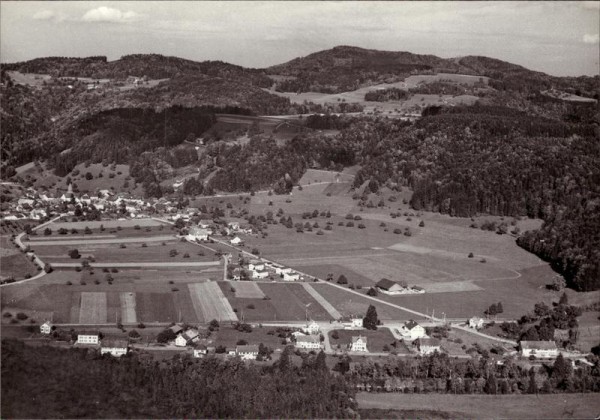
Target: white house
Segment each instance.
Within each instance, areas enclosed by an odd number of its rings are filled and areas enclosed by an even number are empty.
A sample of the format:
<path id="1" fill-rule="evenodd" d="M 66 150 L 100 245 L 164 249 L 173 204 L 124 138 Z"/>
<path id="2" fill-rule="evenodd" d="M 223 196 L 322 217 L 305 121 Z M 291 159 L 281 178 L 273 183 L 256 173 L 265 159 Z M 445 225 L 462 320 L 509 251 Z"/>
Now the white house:
<path id="1" fill-rule="evenodd" d="M 293 270 L 291 268 L 277 267 L 276 265 L 275 270 L 276 274 L 279 275 L 292 273 Z"/>
<path id="2" fill-rule="evenodd" d="M 236 352 L 235 350 L 236 355 L 240 357 L 243 360 L 256 360 L 259 350 L 259 346 L 257 345 L 240 345 L 236 347 Z"/>
<path id="3" fill-rule="evenodd" d="M 265 264 L 258 260 L 251 260 L 248 265 L 249 270 L 257 271 L 261 271 L 265 269 Z"/>
<path id="4" fill-rule="evenodd" d="M 312 322 L 304 326 L 303 326 L 302 330 L 305 334 L 314 335 L 319 334 L 320 330 L 319 326 L 316 322 L 312 321 Z"/>
<path id="5" fill-rule="evenodd" d="M 270 274 L 266 271 L 252 271 L 252 278 L 255 279 L 260 279 L 267 278 L 269 275 Z"/>
<path id="6" fill-rule="evenodd" d="M 243 244 L 243 240 L 238 237 L 236 237 L 230 240 L 230 244 L 235 245 L 239 245 Z"/>
<path id="7" fill-rule="evenodd" d="M 40 332 L 43 334 L 50 334 L 52 330 L 52 325 L 50 322 L 46 321 L 40 327 Z"/>
<path id="8" fill-rule="evenodd" d="M 441 344 L 440 340 L 433 338 L 419 338 L 416 342 L 417 347 L 420 354 L 423 355 L 431 354 L 436 351 L 441 352 Z"/>
<path id="9" fill-rule="evenodd" d="M 102 340 L 101 347 L 101 354 L 110 354 L 115 357 L 119 357 L 127 354 L 128 350 L 128 342 L 125 340 Z"/>
<path id="10" fill-rule="evenodd" d="M 188 345 L 188 343 L 190 343 L 198 340 L 199 336 L 198 330 L 190 329 L 186 331 L 181 333 L 176 337 L 175 341 L 175 345 L 180 347 L 184 347 Z"/>
<path id="11" fill-rule="evenodd" d="M 295 347 L 299 349 L 316 350 L 321 349 L 321 344 L 320 337 L 315 335 L 304 335 L 296 337 Z"/>
<path id="12" fill-rule="evenodd" d="M 93 333 L 83 332 L 85 333 L 80 333 L 78 334 L 78 338 L 76 344 L 88 344 L 95 345 L 99 344 L 99 334 L 97 333 Z"/>
<path id="13" fill-rule="evenodd" d="M 210 230 L 198 227 L 191 227 L 186 238 L 187 239 L 191 241 L 207 241 L 209 237 L 212 233 Z"/>
<path id="14" fill-rule="evenodd" d="M 352 317 L 349 323 L 345 323 L 344 328 L 345 329 L 362 329 L 363 327 L 363 319 L 359 317 Z"/>
<path id="15" fill-rule="evenodd" d="M 240 227 L 238 222 L 229 222 L 228 224 L 228 228 L 232 229 L 231 230 L 235 231 L 239 230 L 239 226 Z"/>
<path id="16" fill-rule="evenodd" d="M 426 338 L 427 336 L 425 329 L 416 322 L 414 320 L 410 320 L 402 325 L 402 327 L 398 330 L 401 335 L 403 340 L 412 342 L 413 341 L 420 338 Z"/>
<path id="17" fill-rule="evenodd" d="M 482 318 L 474 316 L 468 320 L 468 325 L 470 328 L 479 329 L 483 327 L 484 321 Z"/>
<path id="18" fill-rule="evenodd" d="M 534 356 L 538 358 L 553 358 L 557 357 L 559 352 L 555 342 L 553 341 L 520 341 L 520 347 L 521 355 L 524 357 Z"/>
<path id="19" fill-rule="evenodd" d="M 350 348 L 351 351 L 360 352 L 366 352 L 368 351 L 367 346 L 367 339 L 366 337 L 358 336 L 353 336 L 352 339 L 351 343 Z"/>
<path id="20" fill-rule="evenodd" d="M 382 278 L 375 286 L 383 293 L 390 295 L 394 295 L 403 293 L 405 287 L 398 283 L 388 279 Z"/>
<path id="21" fill-rule="evenodd" d="M 283 280 L 286 281 L 296 281 L 300 280 L 300 275 L 297 273 L 283 273 Z"/>
<path id="22" fill-rule="evenodd" d="M 202 345 L 199 345 L 198 347 L 193 350 L 193 357 L 198 358 L 200 358 L 208 354 L 208 350 L 206 346 Z"/>

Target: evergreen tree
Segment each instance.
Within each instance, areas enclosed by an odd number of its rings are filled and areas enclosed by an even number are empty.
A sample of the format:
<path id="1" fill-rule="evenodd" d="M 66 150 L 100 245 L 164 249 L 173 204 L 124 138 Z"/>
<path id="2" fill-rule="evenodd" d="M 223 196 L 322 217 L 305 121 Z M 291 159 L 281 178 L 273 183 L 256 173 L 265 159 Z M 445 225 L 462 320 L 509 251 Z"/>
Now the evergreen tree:
<path id="1" fill-rule="evenodd" d="M 377 329 L 378 321 L 378 317 L 376 309 L 373 305 L 369 305 L 367 312 L 364 318 L 363 319 L 363 327 L 370 330 L 375 330 Z"/>

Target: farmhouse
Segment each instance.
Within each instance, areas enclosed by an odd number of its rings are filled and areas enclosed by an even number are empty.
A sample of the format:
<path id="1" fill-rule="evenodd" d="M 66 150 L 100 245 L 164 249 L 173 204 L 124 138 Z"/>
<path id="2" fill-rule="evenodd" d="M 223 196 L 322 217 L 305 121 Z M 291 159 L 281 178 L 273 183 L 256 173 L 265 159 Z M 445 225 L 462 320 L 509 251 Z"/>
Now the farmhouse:
<path id="1" fill-rule="evenodd" d="M 105 354 L 109 354 L 115 357 L 119 357 L 127 354 L 128 350 L 128 342 L 125 340 L 102 340 L 101 347 L 101 355 Z"/>
<path id="2" fill-rule="evenodd" d="M 344 329 L 362 329 L 363 327 L 363 319 L 359 317 L 352 317 L 349 323 L 345 323 L 344 325 Z"/>
<path id="3" fill-rule="evenodd" d="M 520 351 L 522 356 L 525 357 L 534 356 L 540 358 L 553 358 L 557 357 L 559 352 L 555 342 L 553 341 L 520 341 Z"/>
<path id="4" fill-rule="evenodd" d="M 210 230 L 198 227 L 191 227 L 187 236 L 186 235 L 186 239 L 193 241 L 207 241 L 209 237 L 212 233 Z"/>
<path id="5" fill-rule="evenodd" d="M 255 279 L 260 279 L 267 278 L 269 275 L 270 274 L 266 271 L 252 271 L 252 278 Z"/>
<path id="6" fill-rule="evenodd" d="M 176 346 L 183 347 L 187 346 L 188 344 L 198 340 L 199 336 L 199 334 L 197 330 L 190 329 L 180 334 L 176 337 L 175 344 Z"/>
<path id="7" fill-rule="evenodd" d="M 265 264 L 258 260 L 251 260 L 248 265 L 249 270 L 256 271 L 261 271 L 265 269 Z"/>
<path id="8" fill-rule="evenodd" d="M 390 295 L 401 294 L 405 288 L 399 284 L 386 278 L 382 278 L 376 285 L 379 290 L 383 293 Z"/>
<path id="9" fill-rule="evenodd" d="M 367 339 L 366 337 L 358 336 L 353 336 L 352 339 L 350 346 L 350 350 L 352 351 L 359 352 L 366 352 L 368 351 L 367 346 Z"/>
<path id="10" fill-rule="evenodd" d="M 468 324 L 470 328 L 478 329 L 483 327 L 484 322 L 485 321 L 481 318 L 474 316 L 468 320 Z"/>
<path id="11" fill-rule="evenodd" d="M 295 346 L 297 349 L 316 350 L 321 349 L 321 344 L 320 337 L 315 335 L 304 335 L 296 337 L 296 341 Z"/>
<path id="12" fill-rule="evenodd" d="M 99 344 L 99 334 L 96 332 L 84 332 L 78 334 L 78 338 L 76 344 L 88 344 L 95 345 Z"/>
<path id="13" fill-rule="evenodd" d="M 259 346 L 257 345 L 240 345 L 236 347 L 235 354 L 241 358 L 243 360 L 256 360 L 259 350 Z"/>
<path id="14" fill-rule="evenodd" d="M 50 322 L 46 321 L 40 327 L 40 332 L 43 334 L 50 334 L 52 330 L 52 325 Z"/>
<path id="15" fill-rule="evenodd" d="M 286 281 L 296 281 L 300 280 L 300 275 L 297 273 L 284 273 L 283 276 L 283 280 Z"/>
<path id="16" fill-rule="evenodd" d="M 206 346 L 202 345 L 199 345 L 198 347 L 193 350 L 193 357 L 198 358 L 200 358 L 208 354 L 208 350 Z"/>
<path id="17" fill-rule="evenodd" d="M 312 335 L 319 334 L 320 330 L 319 326 L 316 322 L 312 321 L 311 323 L 304 326 L 303 325 L 302 331 L 306 334 Z"/>
<path id="18" fill-rule="evenodd" d="M 179 325 L 174 325 L 169 328 L 174 334 L 178 334 L 182 332 L 183 330 L 183 328 Z"/>
<path id="19" fill-rule="evenodd" d="M 431 354 L 435 352 L 441 352 L 441 341 L 437 339 L 433 338 L 419 338 L 416 342 L 417 347 L 420 354 L 423 355 Z"/>
<path id="20" fill-rule="evenodd" d="M 286 268 L 279 266 L 275 266 L 275 271 L 277 275 L 280 275 L 292 273 L 293 270 L 290 268 Z"/>
<path id="21" fill-rule="evenodd" d="M 427 337 L 425 329 L 416 322 L 414 320 L 410 320 L 402 325 L 399 331 L 403 339 L 403 340 L 412 342 L 417 339 Z"/>
<path id="22" fill-rule="evenodd" d="M 238 237 L 236 237 L 230 240 L 230 244 L 235 245 L 241 245 L 243 244 L 243 240 Z"/>

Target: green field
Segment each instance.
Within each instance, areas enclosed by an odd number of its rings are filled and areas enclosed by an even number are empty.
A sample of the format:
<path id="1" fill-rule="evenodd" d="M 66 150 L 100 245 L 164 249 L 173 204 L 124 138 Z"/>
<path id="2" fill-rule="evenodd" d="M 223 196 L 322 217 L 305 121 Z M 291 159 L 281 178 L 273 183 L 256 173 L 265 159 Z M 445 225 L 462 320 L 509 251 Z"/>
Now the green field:
<path id="1" fill-rule="evenodd" d="M 212 252 L 190 243 L 177 240 L 158 241 L 144 240 L 140 237 L 140 242 L 124 243 L 124 249 L 120 243 L 104 244 L 95 244 L 75 243 L 71 245 L 48 245 L 40 246 L 32 243 L 31 246 L 44 261 L 53 262 L 64 262 L 68 263 L 77 262 L 84 258 L 91 256 L 97 262 L 183 262 L 220 261 Z M 83 257 L 79 259 L 71 259 L 67 253 L 75 247 Z M 172 257 L 169 253 L 174 249 L 178 254 Z"/>
<path id="2" fill-rule="evenodd" d="M 568 418 L 595 418 L 600 411 L 600 401 L 597 394 L 501 395 L 466 395 L 430 394 L 374 393 L 359 392 L 356 398 L 361 409 L 390 409 L 404 411 L 415 411 L 408 417 L 387 417 L 391 418 L 499 418 L 545 419 Z M 432 417 L 425 412 L 423 417 L 420 411 L 433 412 Z"/>

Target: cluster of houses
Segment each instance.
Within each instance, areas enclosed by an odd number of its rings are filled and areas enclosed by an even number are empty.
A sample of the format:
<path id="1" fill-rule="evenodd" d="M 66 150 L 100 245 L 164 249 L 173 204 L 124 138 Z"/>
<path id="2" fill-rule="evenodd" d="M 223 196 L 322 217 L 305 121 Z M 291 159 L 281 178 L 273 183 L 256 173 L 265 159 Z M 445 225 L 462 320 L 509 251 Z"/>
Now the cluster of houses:
<path id="1" fill-rule="evenodd" d="M 245 279 L 260 280 L 270 278 L 279 278 L 285 281 L 297 281 L 302 280 L 303 277 L 292 269 L 273 262 L 264 261 L 257 259 L 253 259 L 248 261 L 246 274 L 244 274 L 244 267 L 240 266 L 233 269 L 232 274 L 233 280 L 238 281 Z"/>
<path id="2" fill-rule="evenodd" d="M 297 331 L 292 333 L 293 338 L 295 343 L 294 345 L 296 349 L 310 351 L 317 351 L 321 350 L 323 346 L 322 344 L 319 325 L 314 321 L 302 327 L 301 331 Z"/>
<path id="3" fill-rule="evenodd" d="M 77 346 L 90 346 L 95 348 L 99 347 L 101 355 L 109 354 L 115 357 L 120 357 L 126 355 L 129 349 L 129 341 L 122 339 L 100 339 L 100 333 L 93 331 L 84 331 L 77 334 L 77 340 L 74 344 Z M 40 332 L 43 334 L 48 335 L 52 332 L 53 328 L 52 324 L 47 321 L 40 326 Z"/>
<path id="4" fill-rule="evenodd" d="M 376 285 L 377 289 L 382 293 L 389 295 L 416 294 L 421 294 L 426 292 L 422 287 L 416 286 L 409 287 L 406 282 L 402 281 L 398 282 L 393 281 L 386 278 L 382 278 Z"/>
<path id="5" fill-rule="evenodd" d="M 8 203 L 8 207 L 2 214 L 2 220 L 41 220 L 47 216 L 48 212 L 65 213 L 71 216 L 75 215 L 76 206 L 89 207 L 93 206 L 97 211 L 116 211 L 128 217 L 135 218 L 142 218 L 157 213 L 173 213 L 172 217 L 189 219 L 193 213 L 191 208 L 183 214 L 177 208 L 176 204 L 164 198 L 156 199 L 151 198 L 145 199 L 137 198 L 127 193 L 115 193 L 107 189 L 98 190 L 96 194 L 76 194 L 71 190 L 73 185 L 69 184 L 67 192 L 55 196 L 45 193 L 40 193 L 29 187 L 19 199 Z"/>
<path id="6" fill-rule="evenodd" d="M 435 352 L 441 352 L 441 341 L 438 339 L 429 337 L 426 332 L 425 328 L 413 320 L 409 320 L 402 325 L 397 331 L 400 335 L 403 341 L 412 345 L 417 350 L 419 354 L 424 355 L 431 354 Z"/>

